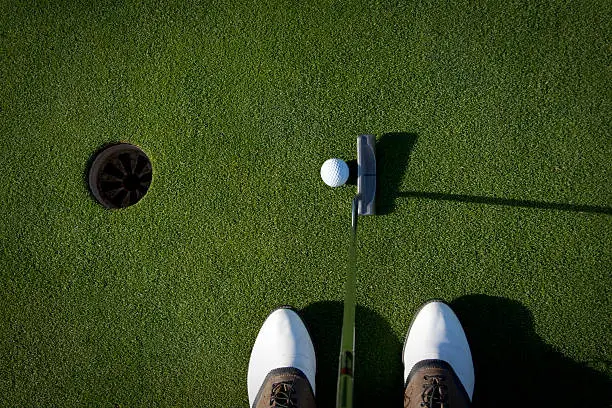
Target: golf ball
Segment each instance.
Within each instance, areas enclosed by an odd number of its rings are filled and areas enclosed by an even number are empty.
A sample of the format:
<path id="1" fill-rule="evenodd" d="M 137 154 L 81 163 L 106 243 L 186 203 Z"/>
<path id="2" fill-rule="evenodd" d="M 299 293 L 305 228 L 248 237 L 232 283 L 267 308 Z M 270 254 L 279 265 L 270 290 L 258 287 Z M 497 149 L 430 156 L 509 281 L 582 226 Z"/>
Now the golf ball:
<path id="1" fill-rule="evenodd" d="M 325 161 L 322 166 L 320 171 L 321 177 L 326 184 L 332 187 L 337 187 L 345 184 L 348 179 L 349 175 L 349 168 L 346 162 L 340 159 L 336 158 L 332 158 Z"/>

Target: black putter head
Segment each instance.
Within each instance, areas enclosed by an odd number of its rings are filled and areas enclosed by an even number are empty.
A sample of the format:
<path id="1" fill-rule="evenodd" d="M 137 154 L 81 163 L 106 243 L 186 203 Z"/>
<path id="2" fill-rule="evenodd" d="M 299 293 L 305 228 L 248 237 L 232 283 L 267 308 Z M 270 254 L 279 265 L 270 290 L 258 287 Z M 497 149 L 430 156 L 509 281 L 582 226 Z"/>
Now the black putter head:
<path id="1" fill-rule="evenodd" d="M 375 146 L 376 140 L 374 135 L 360 135 L 357 139 L 357 183 L 358 215 L 375 215 L 376 178 L 376 165 Z"/>

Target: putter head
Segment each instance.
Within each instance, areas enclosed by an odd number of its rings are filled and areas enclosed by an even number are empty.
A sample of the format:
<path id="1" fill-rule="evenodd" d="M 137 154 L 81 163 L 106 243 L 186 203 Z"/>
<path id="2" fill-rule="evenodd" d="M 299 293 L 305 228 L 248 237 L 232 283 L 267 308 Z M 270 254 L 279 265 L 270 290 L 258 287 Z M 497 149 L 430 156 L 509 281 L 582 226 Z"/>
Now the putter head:
<path id="1" fill-rule="evenodd" d="M 357 173 L 358 215 L 375 215 L 376 178 L 376 167 L 375 146 L 376 140 L 374 135 L 360 135 L 357 139 L 357 160 L 358 168 Z"/>

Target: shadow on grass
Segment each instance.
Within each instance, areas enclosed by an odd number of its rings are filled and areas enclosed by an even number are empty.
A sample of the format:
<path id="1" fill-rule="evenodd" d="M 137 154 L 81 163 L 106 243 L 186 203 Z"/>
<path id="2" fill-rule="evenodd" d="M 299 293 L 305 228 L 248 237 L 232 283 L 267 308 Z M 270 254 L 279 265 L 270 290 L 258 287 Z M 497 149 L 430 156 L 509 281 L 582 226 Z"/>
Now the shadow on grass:
<path id="1" fill-rule="evenodd" d="M 402 343 L 396 338 L 386 320 L 376 312 L 358 305 L 356 310 L 355 383 L 354 395 L 356 407 L 376 406 L 385 407 L 401 407 L 403 399 L 402 392 L 403 388 L 401 355 Z M 303 309 L 300 313 L 307 325 L 313 340 L 317 356 L 317 373 L 316 386 L 317 408 L 335 407 L 343 307 L 343 302 L 324 301 L 312 304 Z"/>
<path id="2" fill-rule="evenodd" d="M 397 193 L 397 197 L 426 199 L 440 201 L 448 201 L 481 204 L 506 206 L 541 209 L 604 214 L 612 215 L 612 208 L 600 206 L 560 203 L 523 200 L 478 196 L 429 192 L 406 191 Z"/>
<path id="3" fill-rule="evenodd" d="M 612 382 L 608 376 L 583 364 L 574 361 L 564 356 L 542 341 L 534 331 L 532 315 L 525 307 L 518 302 L 504 298 L 482 295 L 469 295 L 457 299 L 450 304 L 460 318 L 470 342 L 475 365 L 476 385 L 474 395 L 473 407 L 572 407 L 577 406 L 602 407 L 610 407 L 612 403 Z M 609 362 L 598 362 L 598 369 L 609 370 Z"/>
<path id="4" fill-rule="evenodd" d="M 386 133 L 376 142 L 377 170 L 377 185 L 376 210 L 377 214 L 382 215 L 391 213 L 395 207 L 395 202 L 400 193 L 399 190 L 409 162 L 410 154 L 416 144 L 417 138 L 416 133 L 397 132 L 393 133 Z"/>
<path id="5" fill-rule="evenodd" d="M 384 133 L 376 144 L 377 168 L 377 183 L 376 210 L 378 215 L 390 214 L 395 209 L 395 203 L 398 198 L 411 198 L 493 205 L 519 207 L 537 209 L 578 212 L 612 215 L 612 207 L 549 202 L 481 196 L 418 191 L 399 191 L 410 159 L 410 155 L 416 143 L 418 138 L 416 133 L 400 132 Z M 350 184 L 356 184 L 357 162 L 353 160 L 348 162 L 351 176 L 348 182 Z"/>
<path id="6" fill-rule="evenodd" d="M 450 304 L 461 320 L 470 342 L 475 365 L 476 385 L 472 407 L 510 407 L 573 406 L 608 407 L 612 405 L 612 382 L 609 376 L 599 371 L 610 372 L 610 361 L 594 362 L 595 369 L 567 358 L 542 341 L 534 331 L 532 314 L 518 302 L 504 298 L 482 295 L 468 295 L 455 300 Z M 395 336 L 386 320 L 375 312 L 358 304 L 356 314 L 355 407 L 378 406 L 401 407 L 403 399 L 403 369 L 401 361 L 402 343 Z M 326 301 L 311 304 L 300 312 L 310 331 L 317 354 L 317 407 L 322 408 L 335 406 L 335 400 L 343 307 L 343 303 Z"/>

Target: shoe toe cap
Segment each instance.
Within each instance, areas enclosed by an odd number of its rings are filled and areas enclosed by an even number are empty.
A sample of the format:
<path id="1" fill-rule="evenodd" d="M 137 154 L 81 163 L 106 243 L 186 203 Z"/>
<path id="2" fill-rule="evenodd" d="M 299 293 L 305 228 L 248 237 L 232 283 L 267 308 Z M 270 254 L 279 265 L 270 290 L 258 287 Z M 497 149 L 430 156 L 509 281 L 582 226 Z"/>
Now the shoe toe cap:
<path id="1" fill-rule="evenodd" d="M 262 326 L 256 339 L 251 355 L 248 372 L 248 392 L 251 405 L 268 373 L 275 369 L 285 367 L 293 367 L 302 371 L 306 376 L 313 390 L 315 390 L 315 383 L 316 363 L 314 347 L 306 327 L 300 317 L 294 310 L 287 308 L 280 308 L 271 313 Z"/>
<path id="2" fill-rule="evenodd" d="M 451 365 L 471 398 L 473 393 L 474 383 L 474 370 L 470 348 L 464 331 L 456 315 L 446 303 L 438 301 L 433 301 L 424 305 L 414 319 L 404 345 L 403 359 L 404 365 L 404 381 L 407 378 L 415 364 L 422 360 L 436 359 L 445 361 Z"/>

